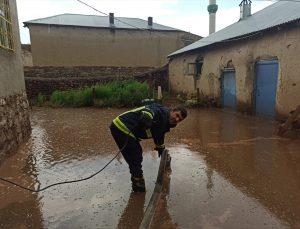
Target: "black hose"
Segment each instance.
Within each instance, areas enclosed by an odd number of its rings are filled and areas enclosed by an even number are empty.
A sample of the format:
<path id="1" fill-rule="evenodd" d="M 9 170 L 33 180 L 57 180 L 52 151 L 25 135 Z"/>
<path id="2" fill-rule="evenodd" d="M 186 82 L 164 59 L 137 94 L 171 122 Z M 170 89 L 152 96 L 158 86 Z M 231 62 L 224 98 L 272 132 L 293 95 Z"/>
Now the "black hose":
<path id="1" fill-rule="evenodd" d="M 40 189 L 39 187 L 37 190 L 28 188 L 16 183 L 0 177 L 0 180 L 11 184 L 28 191 L 35 192 L 40 192 L 45 190 L 51 187 L 64 184 L 73 183 L 84 181 L 89 179 L 95 176 L 104 170 L 119 154 L 126 146 L 128 144 L 128 140 L 130 132 L 127 136 L 126 141 L 124 145 L 110 161 L 102 168 L 100 170 L 85 178 L 73 180 L 61 182 L 56 183 L 52 184 Z"/>
<path id="2" fill-rule="evenodd" d="M 45 190 L 51 187 L 58 185 L 66 184 L 71 183 L 79 182 L 90 179 L 91 178 L 103 171 L 118 155 L 121 151 L 119 151 L 104 167 L 95 173 L 85 178 L 74 180 L 67 181 L 61 182 L 56 183 L 52 184 L 40 189 L 41 188 L 37 189 L 38 190 L 28 188 L 16 183 L 0 177 L 0 181 L 1 180 L 19 187 L 25 190 L 27 190 L 33 192 L 40 192 Z"/>
<path id="3" fill-rule="evenodd" d="M 39 187 L 37 190 L 28 188 L 16 183 L 0 177 L 0 180 L 11 184 L 28 191 L 35 192 L 40 192 L 45 190 L 51 187 L 64 184 L 73 183 L 84 181 L 89 179 L 95 176 L 104 170 L 119 154 L 127 145 L 128 144 L 128 140 L 132 131 L 138 124 L 138 122 L 129 132 L 127 135 L 126 141 L 124 145 L 117 153 L 103 168 L 89 176 L 85 178 L 73 180 L 61 182 L 56 183 L 52 184 L 40 189 Z"/>

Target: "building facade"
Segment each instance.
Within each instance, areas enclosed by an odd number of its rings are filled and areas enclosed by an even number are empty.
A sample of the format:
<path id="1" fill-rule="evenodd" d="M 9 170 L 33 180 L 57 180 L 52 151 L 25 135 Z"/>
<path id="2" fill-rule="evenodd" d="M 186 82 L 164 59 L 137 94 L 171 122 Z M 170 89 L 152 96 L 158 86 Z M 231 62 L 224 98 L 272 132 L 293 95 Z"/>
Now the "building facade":
<path id="1" fill-rule="evenodd" d="M 0 161 L 17 148 L 30 134 L 29 108 L 25 90 L 25 86 L 22 61 L 21 50 L 16 3 L 16 0 L 0 0 L 0 21 L 1 19 L 0 28 Z"/>
<path id="2" fill-rule="evenodd" d="M 33 66 L 103 66 L 138 67 L 161 67 L 167 63 L 167 55 L 171 52 L 190 44 L 202 37 L 193 34 L 169 27 L 154 23 L 150 16 L 147 21 L 141 19 L 131 18 L 115 18 L 111 13 L 109 17 L 67 14 L 63 14 L 47 18 L 29 21 L 24 23 L 29 29 L 31 42 L 31 47 L 33 62 Z"/>
<path id="3" fill-rule="evenodd" d="M 278 2 L 253 15 L 246 18 L 197 42 L 170 55 L 169 73 L 170 89 L 177 93 L 196 93 L 197 90 L 209 98 L 218 102 L 219 106 L 226 107 L 241 112 L 276 118 L 284 118 L 300 104 L 300 72 L 298 67 L 300 63 L 300 48 L 299 44 L 300 40 L 299 20 L 300 16 L 298 12 L 300 5 L 293 2 Z M 269 17 L 278 11 L 282 18 L 282 22 L 272 22 Z M 264 18 L 270 20 L 264 25 L 257 24 L 257 21 L 263 22 L 268 20 L 259 20 Z M 241 33 L 248 25 L 249 31 Z"/>

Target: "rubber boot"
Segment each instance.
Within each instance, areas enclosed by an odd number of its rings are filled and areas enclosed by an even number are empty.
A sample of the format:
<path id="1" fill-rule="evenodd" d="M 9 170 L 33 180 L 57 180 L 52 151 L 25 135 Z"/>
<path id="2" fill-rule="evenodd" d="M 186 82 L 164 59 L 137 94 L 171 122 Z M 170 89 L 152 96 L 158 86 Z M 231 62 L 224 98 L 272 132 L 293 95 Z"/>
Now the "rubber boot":
<path id="1" fill-rule="evenodd" d="M 145 186 L 145 182 L 143 177 L 137 177 L 131 176 L 132 186 L 132 190 L 135 192 L 144 192 L 146 191 Z"/>

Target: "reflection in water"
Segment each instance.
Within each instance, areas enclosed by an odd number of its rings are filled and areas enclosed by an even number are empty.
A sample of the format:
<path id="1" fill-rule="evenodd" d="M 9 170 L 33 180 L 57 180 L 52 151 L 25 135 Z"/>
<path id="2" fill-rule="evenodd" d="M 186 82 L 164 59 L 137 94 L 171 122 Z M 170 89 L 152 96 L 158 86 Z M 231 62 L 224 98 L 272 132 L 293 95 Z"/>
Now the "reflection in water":
<path id="1" fill-rule="evenodd" d="M 163 218 L 168 215 L 172 219 L 173 225 L 168 227 L 158 227 L 164 224 L 165 220 L 159 223 L 157 228 L 190 228 L 287 228 L 286 223 L 281 221 L 275 217 L 273 213 L 267 209 L 258 201 L 247 193 L 247 184 L 242 188 L 231 183 L 231 181 L 221 173 L 219 173 L 219 168 L 214 166 L 208 168 L 202 157 L 195 152 L 190 151 L 185 145 L 179 145 L 168 149 L 172 157 L 172 178 L 170 182 L 170 189 L 164 209 L 160 209 L 157 213 L 158 217 Z M 213 172 L 213 176 L 209 173 Z M 213 188 L 210 187 L 213 183 Z"/>
<path id="2" fill-rule="evenodd" d="M 38 195 L 36 193 L 32 193 L 6 183 L 0 182 L 0 228 L 43 228 L 43 219 Z M 36 168 L 36 161 L 34 156 L 32 155 L 27 156 L 27 152 L 26 149 L 30 143 L 30 139 L 29 142 L 21 146 L 17 155 L 15 155 L 9 158 L 1 165 L 0 170 L 1 177 L 7 178 L 7 179 L 18 183 L 29 188 L 38 188 L 38 182 L 36 178 L 37 173 Z"/>
<path id="3" fill-rule="evenodd" d="M 207 182 L 206 186 L 208 193 L 211 198 L 213 197 L 213 189 L 214 185 L 213 180 L 213 173 L 214 173 L 213 169 L 211 169 L 208 165 L 206 169 L 207 170 L 205 170 L 207 178 Z"/>
<path id="4" fill-rule="evenodd" d="M 288 225 L 295 228 L 299 227 L 300 217 L 300 196 L 299 192 L 300 188 L 300 157 L 299 153 L 300 141 L 296 139 L 289 139 L 276 136 L 277 129 L 276 122 L 269 120 L 213 110 L 203 110 L 199 113 L 198 110 L 191 110 L 189 117 L 186 121 L 180 128 L 184 130 L 190 129 L 189 133 L 184 131 L 171 140 L 188 144 L 189 148 L 194 150 L 202 154 L 209 169 L 217 173 L 231 183 L 249 197 L 259 201 L 266 209 L 272 213 L 275 218 L 281 221 L 281 226 L 270 222 L 266 214 L 262 215 L 260 221 L 266 221 L 264 228 L 277 227 L 284 227 Z M 200 133 L 194 134 L 195 118 L 199 118 L 200 122 L 197 127 Z M 213 182 L 215 191 L 217 184 L 212 177 L 212 182 L 208 180 L 208 188 Z M 194 136 L 201 136 L 201 139 L 194 138 Z M 210 190 L 209 192 L 211 197 L 214 192 Z"/>
<path id="5" fill-rule="evenodd" d="M 142 220 L 144 215 L 145 197 L 146 193 L 137 193 L 131 192 L 127 205 L 123 213 L 120 218 L 117 228 L 122 228 L 124 229 L 129 228 L 127 229 L 139 228 L 139 226 Z"/>
<path id="6" fill-rule="evenodd" d="M 168 228 L 172 229 L 179 228 L 177 224 L 173 222 L 173 220 L 169 213 L 167 203 L 167 199 L 170 193 L 170 189 L 171 173 L 171 169 L 169 169 L 165 171 L 165 172 L 163 180 L 163 185 L 160 200 L 158 204 L 151 224 L 151 228 Z"/>
<path id="7" fill-rule="evenodd" d="M 174 228 L 295 228 L 300 227 L 300 156 L 299 152 L 300 141 L 296 139 L 281 138 L 273 134 L 277 131 L 275 121 L 224 112 L 214 109 L 189 110 L 189 117 L 174 130 L 166 135 L 166 145 L 169 149 L 172 159 L 172 172 L 167 179 L 155 220 L 157 227 Z M 147 189 L 146 195 L 140 198 L 130 197 L 131 188 L 126 165 L 121 156 L 100 174 L 87 181 L 53 187 L 37 195 L 0 182 L 0 228 L 108 228 L 125 227 L 133 216 L 137 225 L 141 215 L 151 196 L 155 183 L 159 162 L 151 141 L 144 141 L 145 148 L 143 165 Z M 0 167 L 0 176 L 32 188 L 44 187 L 52 183 L 87 177 L 104 166 L 117 153 L 117 148 L 111 137 L 108 127 L 113 117 L 123 111 L 118 109 L 60 109 L 40 108 L 32 111 L 31 120 L 33 129 L 31 139 L 19 149 L 18 153 L 6 160 Z"/>
<path id="8" fill-rule="evenodd" d="M 79 109 L 57 109 L 41 108 L 33 111 L 31 115 L 32 134 L 30 139 L 20 149 L 14 156 L 8 159 L 1 165 L 0 170 L 1 177 L 7 178 L 24 186 L 37 189 L 39 186 L 44 187 L 51 184 L 68 180 L 73 180 L 87 177 L 102 168 L 117 152 L 117 148 L 111 139 L 108 126 L 113 118 L 121 110 Z M 118 158 L 100 174 L 87 181 L 77 183 L 55 186 L 37 194 L 28 192 L 10 185 L 0 182 L 0 228 L 115 228 L 118 222 L 118 216 L 122 213 L 126 197 L 129 193 L 131 187 L 128 181 L 127 168 L 123 162 L 123 158 Z M 154 180 L 155 172 L 146 168 L 148 181 Z M 145 166 L 154 162 L 151 157 L 145 156 Z M 148 184 L 150 189 L 153 185 Z"/>

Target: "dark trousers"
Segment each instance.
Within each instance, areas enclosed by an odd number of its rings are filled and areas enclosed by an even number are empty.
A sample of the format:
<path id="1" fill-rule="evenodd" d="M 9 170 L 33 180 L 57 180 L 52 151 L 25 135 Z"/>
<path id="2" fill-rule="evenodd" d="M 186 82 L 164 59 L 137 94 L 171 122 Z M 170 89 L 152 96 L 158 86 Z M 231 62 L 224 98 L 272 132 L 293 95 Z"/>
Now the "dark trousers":
<path id="1" fill-rule="evenodd" d="M 137 177 L 141 177 L 143 176 L 142 165 L 143 158 L 142 153 L 142 148 L 139 142 L 139 141 L 128 135 L 127 135 L 121 131 L 112 123 L 110 126 L 111 133 L 123 156 L 125 160 L 129 166 L 129 169 L 132 176 Z"/>

